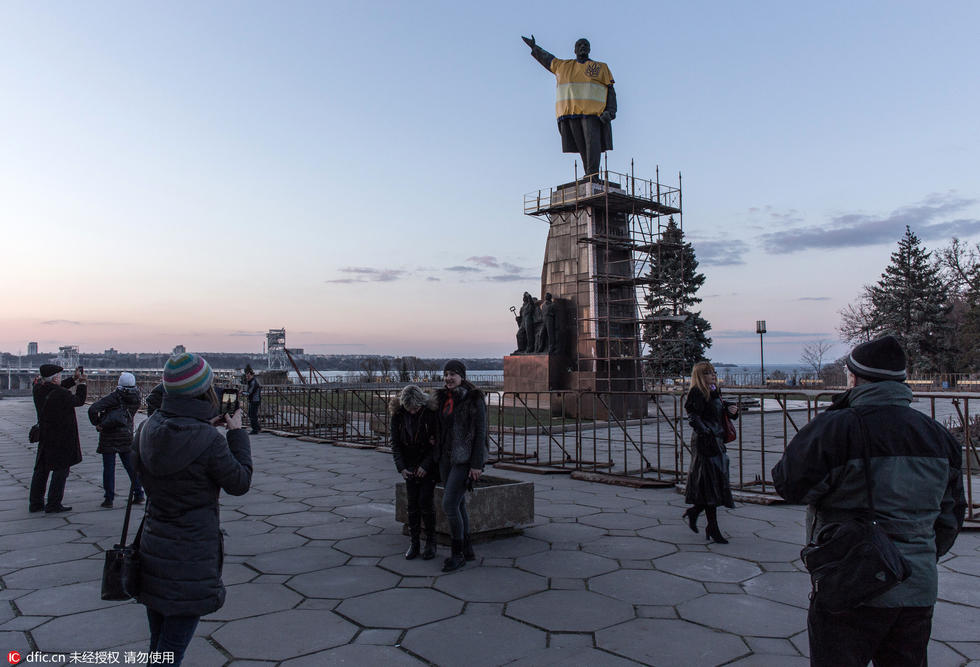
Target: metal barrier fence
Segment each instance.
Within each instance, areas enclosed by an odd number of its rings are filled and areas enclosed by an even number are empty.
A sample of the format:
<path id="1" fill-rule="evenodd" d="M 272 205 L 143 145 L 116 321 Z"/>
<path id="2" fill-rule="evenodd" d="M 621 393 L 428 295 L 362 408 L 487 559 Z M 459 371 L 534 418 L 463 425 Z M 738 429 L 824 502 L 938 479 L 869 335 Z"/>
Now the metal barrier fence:
<path id="1" fill-rule="evenodd" d="M 684 485 L 691 458 L 690 430 L 683 408 L 686 393 L 676 391 L 600 393 L 596 392 L 486 392 L 490 457 L 502 467 L 544 472 L 566 472 L 589 478 L 649 485 Z M 389 447 L 389 402 L 400 388 L 332 388 L 328 386 L 264 386 L 260 414 L 263 428 L 326 441 L 365 447 Z M 727 389 L 724 395 L 740 407 L 736 440 L 728 445 L 732 489 L 742 500 L 769 502 L 777 499 L 770 472 L 794 434 L 830 404 L 831 391 Z M 980 414 L 971 411 L 971 403 L 980 404 L 980 394 L 948 392 L 916 392 L 913 407 L 945 424 L 962 441 L 969 521 L 980 521 L 974 502 L 973 476 L 980 472 L 980 457 L 972 434 L 980 428 Z M 114 389 L 116 377 L 95 382 L 90 378 L 90 401 Z M 157 382 L 139 380 L 147 392 Z"/>

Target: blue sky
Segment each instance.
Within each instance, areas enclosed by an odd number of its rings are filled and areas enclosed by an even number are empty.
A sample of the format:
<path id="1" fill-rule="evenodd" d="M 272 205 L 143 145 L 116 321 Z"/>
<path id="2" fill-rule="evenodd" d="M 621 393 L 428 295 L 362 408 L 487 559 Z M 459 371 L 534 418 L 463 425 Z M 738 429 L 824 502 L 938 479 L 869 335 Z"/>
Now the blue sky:
<path id="1" fill-rule="evenodd" d="M 554 80 L 530 56 L 519 36 L 530 34 L 558 57 L 570 57 L 575 38 L 589 37 L 594 58 L 610 64 L 620 102 L 609 169 L 635 172 L 673 184 L 683 172 L 684 226 L 707 275 L 702 313 L 713 325 L 715 361 L 752 361 L 758 353 L 755 319 L 768 321 L 767 361 L 794 362 L 804 342 L 836 338 L 837 312 L 880 274 L 906 223 L 933 249 L 952 238 L 980 239 L 978 40 L 980 5 L 971 2 L 685 3 L 515 3 L 5 2 L 0 9 L 0 208 L 9 290 L 0 309 L 0 350 L 15 352 L 37 339 L 44 350 L 73 342 L 84 350 L 167 350 L 180 342 L 190 349 L 259 351 L 265 328 L 285 326 L 290 345 L 316 352 L 496 356 L 512 351 L 515 329 L 507 308 L 538 287 L 547 225 L 522 215 L 522 194 L 570 180 L 574 156 L 562 154 L 553 116 Z"/>

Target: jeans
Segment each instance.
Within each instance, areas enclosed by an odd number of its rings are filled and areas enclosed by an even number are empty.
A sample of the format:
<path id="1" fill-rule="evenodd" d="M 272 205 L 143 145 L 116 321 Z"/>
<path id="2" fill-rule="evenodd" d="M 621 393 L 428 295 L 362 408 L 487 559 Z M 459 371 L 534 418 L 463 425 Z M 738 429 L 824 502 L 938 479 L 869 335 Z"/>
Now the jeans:
<path id="1" fill-rule="evenodd" d="M 175 660 L 170 664 L 176 667 L 180 665 L 187 647 L 192 639 L 200 618 L 199 616 L 165 616 L 147 607 L 147 614 L 151 636 L 149 652 L 172 652 Z"/>
<path id="2" fill-rule="evenodd" d="M 32 478 L 29 495 L 29 504 L 32 509 L 55 509 L 62 505 L 66 482 L 69 472 L 69 468 L 50 470 L 36 464 Z M 47 504 L 45 505 L 44 498 L 47 487 Z M 49 472 L 51 476 L 50 485 L 48 487 L 48 480 Z"/>
<path id="3" fill-rule="evenodd" d="M 115 495 L 114 491 L 115 475 L 115 453 L 103 453 L 103 483 L 106 500 L 112 501 Z M 119 452 L 118 455 L 128 475 L 134 490 L 135 498 L 141 498 L 144 494 L 138 478 L 132 465 L 132 452 Z"/>
<path id="4" fill-rule="evenodd" d="M 417 538 L 421 533 L 421 527 L 424 522 L 426 536 L 434 536 L 435 530 L 434 491 L 436 483 L 434 474 L 427 474 L 425 478 L 410 477 L 406 479 L 407 511 L 410 532 L 413 538 Z"/>
<path id="5" fill-rule="evenodd" d="M 259 413 L 260 402 L 249 402 L 248 415 L 249 423 L 252 433 L 256 433 L 260 431 L 259 417 L 258 413 Z"/>
<path id="6" fill-rule="evenodd" d="M 469 470 L 469 464 L 452 465 L 445 482 L 442 507 L 449 524 L 452 539 L 461 541 L 469 532 L 469 524 L 465 504 L 465 495 Z"/>
<path id="7" fill-rule="evenodd" d="M 878 667 L 924 667 L 927 663 L 927 647 L 931 633 L 933 607 L 914 607 L 880 608 L 864 606 L 834 614 L 821 610 L 811 603 L 808 618 L 811 667 L 864 667 L 871 661 Z"/>

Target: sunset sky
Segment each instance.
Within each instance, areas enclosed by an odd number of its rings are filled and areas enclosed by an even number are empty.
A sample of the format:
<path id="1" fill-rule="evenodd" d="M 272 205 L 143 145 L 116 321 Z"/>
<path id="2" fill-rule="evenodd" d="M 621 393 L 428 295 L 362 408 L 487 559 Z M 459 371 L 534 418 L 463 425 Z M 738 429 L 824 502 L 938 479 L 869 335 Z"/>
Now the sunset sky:
<path id="1" fill-rule="evenodd" d="M 571 180 L 575 156 L 562 154 L 554 117 L 554 78 L 532 59 L 520 36 L 533 33 L 542 47 L 567 59 L 578 36 L 590 38 L 593 58 L 610 64 L 620 103 L 608 169 L 654 177 L 674 186 L 683 172 L 684 228 L 707 276 L 701 313 L 712 325 L 714 361 L 747 363 L 759 357 L 755 320 L 767 319 L 766 360 L 797 362 L 803 343 L 837 339 L 838 312 L 882 272 L 907 223 L 931 250 L 945 246 L 952 237 L 980 240 L 979 4 L 975 2 L 651 2 L 78 2 L 0 3 L 0 219 L 5 287 L 0 298 L 0 351 L 17 353 L 36 340 L 43 351 L 74 343 L 84 351 L 168 351 L 178 343 L 197 351 L 261 351 L 264 330 L 285 326 L 288 345 L 311 352 L 499 356 L 514 350 L 515 325 L 508 310 L 526 290 L 538 292 L 547 224 L 522 214 L 523 194 Z"/>

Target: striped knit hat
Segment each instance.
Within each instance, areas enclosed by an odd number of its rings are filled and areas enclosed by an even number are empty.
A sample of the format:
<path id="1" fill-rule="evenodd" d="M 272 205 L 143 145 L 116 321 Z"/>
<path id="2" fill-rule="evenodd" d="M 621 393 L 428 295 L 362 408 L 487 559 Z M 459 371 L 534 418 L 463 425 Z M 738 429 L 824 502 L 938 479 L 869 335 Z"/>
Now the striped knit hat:
<path id="1" fill-rule="evenodd" d="M 860 344 L 852 350 L 845 362 L 849 370 L 856 375 L 874 382 L 878 381 L 889 380 L 902 382 L 906 380 L 906 369 L 907 359 L 906 354 L 897 338 L 891 335 L 887 335 L 877 339 Z"/>
<path id="2" fill-rule="evenodd" d="M 213 371 L 204 358 L 196 354 L 188 353 L 183 353 L 171 357 L 166 363 L 163 374 L 163 383 L 165 393 L 170 396 L 193 397 L 203 394 L 211 387 L 213 380 Z"/>

